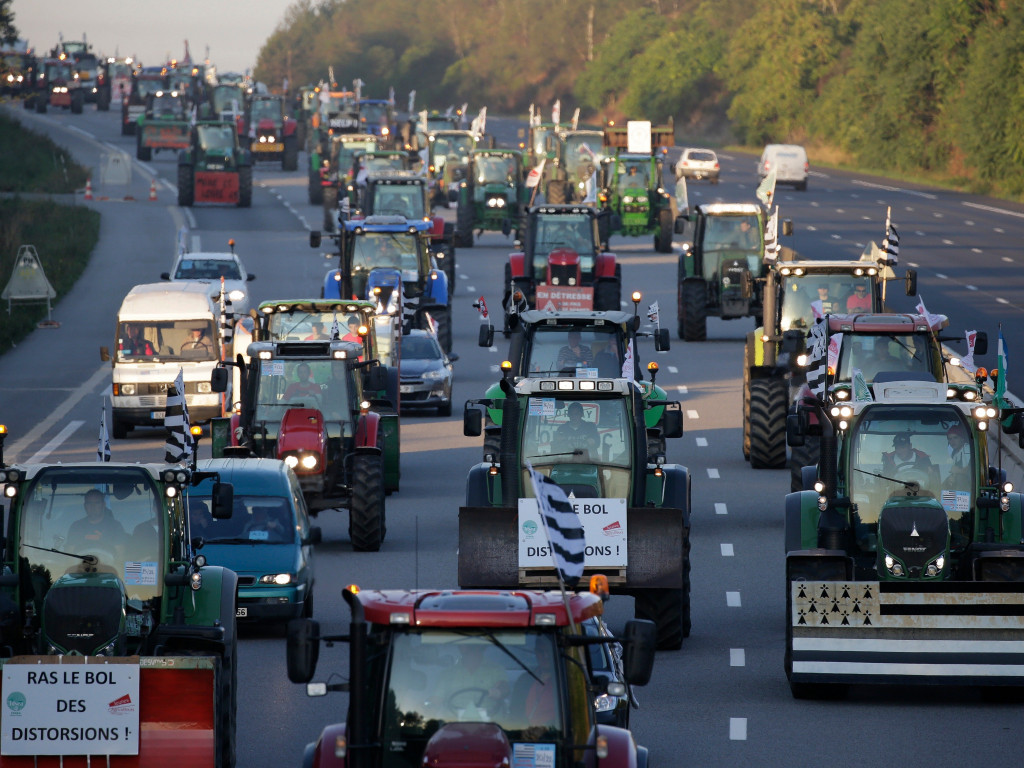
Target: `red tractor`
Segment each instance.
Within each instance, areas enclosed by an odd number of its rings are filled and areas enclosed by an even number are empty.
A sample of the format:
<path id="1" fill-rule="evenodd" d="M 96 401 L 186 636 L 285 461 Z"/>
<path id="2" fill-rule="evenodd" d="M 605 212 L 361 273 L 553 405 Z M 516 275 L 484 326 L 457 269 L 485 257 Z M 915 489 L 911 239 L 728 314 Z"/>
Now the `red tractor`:
<path id="1" fill-rule="evenodd" d="M 350 691 L 347 721 L 326 726 L 317 742 L 307 746 L 302 766 L 367 768 L 380 765 L 431 766 L 549 766 L 555 768 L 598 765 L 617 768 L 647 766 L 647 749 L 637 744 L 628 729 L 598 723 L 595 702 L 602 697 L 628 697 L 629 686 L 647 684 L 654 662 L 655 628 L 648 620 L 628 620 L 622 638 L 588 630 L 588 623 L 600 622 L 604 604 L 599 594 L 528 591 L 361 591 L 354 585 L 342 590 L 352 617 L 348 635 L 323 635 L 317 622 L 306 618 L 289 622 L 287 650 L 288 674 L 292 682 L 307 683 L 307 695 L 324 695 L 329 691 Z M 320 641 L 350 643 L 349 682 L 310 683 L 316 668 Z M 610 678 L 594 673 L 592 646 L 622 644 L 621 673 Z M 604 576 L 595 576 L 595 590 L 608 587 Z"/>
<path id="2" fill-rule="evenodd" d="M 297 121 L 286 114 L 286 107 L 283 97 L 268 95 L 252 96 L 245 115 L 238 118 L 240 135 L 247 133 L 254 161 L 264 160 L 275 161 L 280 160 L 283 171 L 293 171 L 298 169 L 298 150 Z"/>

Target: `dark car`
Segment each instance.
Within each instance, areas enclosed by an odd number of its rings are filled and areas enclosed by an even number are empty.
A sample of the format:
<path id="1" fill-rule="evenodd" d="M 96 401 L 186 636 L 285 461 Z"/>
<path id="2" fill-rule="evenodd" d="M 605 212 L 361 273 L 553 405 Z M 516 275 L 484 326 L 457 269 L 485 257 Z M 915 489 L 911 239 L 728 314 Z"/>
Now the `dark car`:
<path id="1" fill-rule="evenodd" d="M 189 492 L 190 537 L 209 563 L 228 567 L 238 574 L 237 619 L 282 627 L 292 618 L 312 617 L 314 580 L 313 545 L 321 539 L 320 528 L 310 524 L 306 505 L 296 475 L 284 462 L 274 459 L 205 459 L 197 464 L 200 471 L 218 471 L 221 482 L 232 483 L 234 490 L 234 509 L 231 518 L 215 520 L 210 516 L 210 494 L 213 480 L 206 480 Z"/>
<path id="2" fill-rule="evenodd" d="M 597 696 L 594 701 L 597 723 L 629 729 L 630 706 L 636 706 L 631 687 L 625 682 L 622 664 L 622 650 L 619 643 L 592 645 L 588 647 L 591 678 L 596 688 L 604 690 L 608 683 L 620 683 L 624 688 L 623 696 L 604 693 Z M 591 637 L 610 636 L 611 633 L 601 618 L 593 618 L 582 623 L 582 628 L 585 634 Z"/>
<path id="3" fill-rule="evenodd" d="M 415 329 L 401 339 L 401 363 L 400 392 L 402 408 L 435 408 L 440 416 L 450 416 L 452 412 L 452 387 L 454 374 L 452 360 L 443 351 L 434 333 L 426 330 Z"/>

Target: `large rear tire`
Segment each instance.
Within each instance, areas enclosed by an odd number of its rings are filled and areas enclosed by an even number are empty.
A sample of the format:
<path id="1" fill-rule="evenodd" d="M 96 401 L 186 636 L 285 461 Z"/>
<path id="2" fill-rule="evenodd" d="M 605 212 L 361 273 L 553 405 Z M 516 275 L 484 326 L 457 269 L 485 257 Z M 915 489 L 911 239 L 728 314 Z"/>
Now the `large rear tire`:
<path id="1" fill-rule="evenodd" d="M 753 469 L 774 469 L 786 467 L 786 426 L 788 387 L 785 380 L 776 378 L 753 379 L 749 386 L 750 396 L 750 464 Z"/>
<path id="2" fill-rule="evenodd" d="M 81 114 L 84 109 L 84 94 L 79 90 L 73 93 L 71 97 L 70 108 L 70 112 L 73 114 Z"/>
<path id="3" fill-rule="evenodd" d="M 742 451 L 744 460 L 749 462 L 750 458 L 750 382 L 751 382 L 749 365 L 745 361 L 743 372 L 742 395 L 742 423 L 743 427 L 742 438 Z M 745 354 L 744 361 L 749 360 Z"/>
<path id="4" fill-rule="evenodd" d="M 246 208 L 251 207 L 253 186 L 253 170 L 251 166 L 244 166 L 239 168 L 238 175 L 239 194 L 238 207 Z"/>
<path id="5" fill-rule="evenodd" d="M 548 185 L 545 194 L 545 198 L 548 204 L 555 205 L 564 204 L 568 202 L 567 197 L 566 182 L 562 180 L 552 180 Z"/>
<path id="6" fill-rule="evenodd" d="M 596 283 L 594 293 L 594 309 L 597 311 L 617 311 L 621 309 L 621 285 L 620 281 L 613 279 L 601 279 Z"/>
<path id="7" fill-rule="evenodd" d="M 473 202 L 469 199 L 468 194 L 464 197 L 460 194 L 457 210 L 456 225 L 454 236 L 456 247 L 464 247 L 469 248 L 473 247 Z"/>
<path id="8" fill-rule="evenodd" d="M 141 132 L 137 136 L 137 159 L 144 162 L 149 162 L 152 158 L 152 148 L 143 145 Z"/>
<path id="9" fill-rule="evenodd" d="M 355 454 L 352 459 L 352 495 L 350 505 L 349 535 L 354 549 L 358 551 L 379 551 L 385 535 L 385 493 L 383 479 L 383 457 L 379 454 Z"/>
<path id="10" fill-rule="evenodd" d="M 657 649 L 662 650 L 678 650 L 682 645 L 683 640 L 689 633 L 689 596 L 686 589 L 648 589 L 635 595 L 634 618 L 654 621 L 657 629 Z"/>
<path id="11" fill-rule="evenodd" d="M 37 95 L 35 100 L 36 112 L 41 114 L 46 113 L 47 109 L 47 97 L 44 95 Z"/>
<path id="12" fill-rule="evenodd" d="M 791 475 L 791 491 L 796 492 L 804 490 L 802 471 L 804 467 L 818 464 L 820 451 L 819 438 L 815 436 L 806 436 L 804 446 L 790 448 L 789 466 Z"/>
<path id="13" fill-rule="evenodd" d="M 298 167 L 298 143 L 295 135 L 283 138 L 284 147 L 282 154 L 282 171 L 295 171 Z"/>
<path id="14" fill-rule="evenodd" d="M 450 307 L 445 307 L 441 312 L 430 312 L 437 324 L 437 334 L 438 340 L 447 355 L 452 352 L 452 320 Z"/>
<path id="15" fill-rule="evenodd" d="M 335 220 L 337 216 L 339 190 L 335 187 L 322 188 L 323 230 L 329 233 L 333 233 L 335 229 Z"/>
<path id="16" fill-rule="evenodd" d="M 680 305 L 681 313 L 679 319 L 679 337 L 686 341 L 705 341 L 707 336 L 706 327 L 706 312 L 707 294 L 704 282 L 699 280 L 687 280 L 680 285 L 681 298 Z"/>
<path id="17" fill-rule="evenodd" d="M 668 209 L 664 209 L 659 212 L 658 220 L 659 224 L 659 233 L 655 235 L 654 241 L 655 251 L 662 253 L 672 253 L 672 240 L 674 224 L 671 211 Z"/>
<path id="18" fill-rule="evenodd" d="M 194 168 L 190 165 L 178 165 L 177 196 L 178 205 L 182 207 L 189 207 L 193 205 L 194 199 Z"/>
<path id="19" fill-rule="evenodd" d="M 323 189 L 318 175 L 310 170 L 308 181 L 308 202 L 313 205 L 323 204 Z"/>

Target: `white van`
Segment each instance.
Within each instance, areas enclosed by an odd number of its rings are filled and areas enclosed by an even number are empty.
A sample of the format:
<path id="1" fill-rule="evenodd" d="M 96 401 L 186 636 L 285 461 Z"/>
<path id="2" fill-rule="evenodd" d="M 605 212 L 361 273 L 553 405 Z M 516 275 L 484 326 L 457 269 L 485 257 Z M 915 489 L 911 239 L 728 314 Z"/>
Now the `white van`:
<path id="1" fill-rule="evenodd" d="M 790 184 L 799 190 L 806 191 L 809 166 L 805 149 L 798 145 L 768 144 L 765 148 L 758 162 L 758 174 L 761 179 L 765 178 L 774 167 L 776 174 L 776 184 Z"/>
<path id="2" fill-rule="evenodd" d="M 212 371 L 220 359 L 220 340 L 217 329 L 218 312 L 209 294 L 209 285 L 201 282 L 163 283 L 136 285 L 126 296 L 118 313 L 113 355 L 106 347 L 101 347 L 101 359 L 112 361 L 112 437 L 122 439 L 134 425 L 163 425 L 167 389 L 182 369 L 190 420 L 194 424 L 222 414 L 221 395 L 212 391 L 210 383 Z"/>

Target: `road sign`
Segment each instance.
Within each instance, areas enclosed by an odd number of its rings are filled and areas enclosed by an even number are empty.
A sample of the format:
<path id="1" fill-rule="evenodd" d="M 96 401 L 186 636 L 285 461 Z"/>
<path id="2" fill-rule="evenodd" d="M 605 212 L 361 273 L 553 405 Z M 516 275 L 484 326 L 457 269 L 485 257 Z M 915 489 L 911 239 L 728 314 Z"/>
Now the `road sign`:
<path id="1" fill-rule="evenodd" d="M 10 280 L 0 295 L 0 299 L 6 300 L 8 304 L 8 314 L 11 314 L 13 302 L 28 303 L 46 302 L 49 319 L 51 311 L 50 300 L 56 297 L 56 293 L 45 276 L 35 245 L 20 245 Z M 52 320 L 47 321 L 52 324 Z"/>

